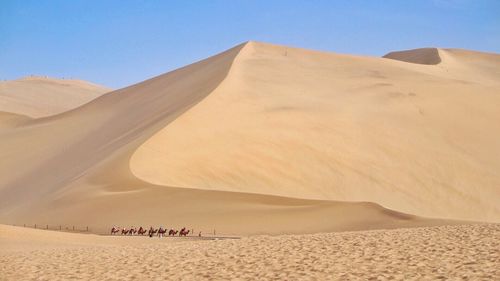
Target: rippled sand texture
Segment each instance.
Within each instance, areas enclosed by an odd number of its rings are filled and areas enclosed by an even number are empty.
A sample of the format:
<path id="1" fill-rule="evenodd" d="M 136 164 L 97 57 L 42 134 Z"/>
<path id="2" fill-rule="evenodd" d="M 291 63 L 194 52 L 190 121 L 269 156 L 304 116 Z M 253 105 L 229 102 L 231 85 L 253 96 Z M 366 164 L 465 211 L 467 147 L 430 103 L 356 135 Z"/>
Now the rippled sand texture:
<path id="1" fill-rule="evenodd" d="M 272 236 L 256 236 L 238 240 L 194 241 L 174 239 L 107 237 L 88 235 L 73 235 L 69 238 L 59 237 L 60 244 L 45 247 L 42 240 L 38 239 L 38 246 L 24 247 L 20 244 L 11 248 L 0 250 L 0 270 L 3 280 L 65 280 L 72 279 L 95 280 L 194 280 L 198 279 L 217 280 L 379 280 L 431 280 L 442 279 L 465 280 L 500 280 L 500 224 L 495 224 L 451 226 L 304 235 Z M 0 242 L 9 242 L 4 236 Z"/>

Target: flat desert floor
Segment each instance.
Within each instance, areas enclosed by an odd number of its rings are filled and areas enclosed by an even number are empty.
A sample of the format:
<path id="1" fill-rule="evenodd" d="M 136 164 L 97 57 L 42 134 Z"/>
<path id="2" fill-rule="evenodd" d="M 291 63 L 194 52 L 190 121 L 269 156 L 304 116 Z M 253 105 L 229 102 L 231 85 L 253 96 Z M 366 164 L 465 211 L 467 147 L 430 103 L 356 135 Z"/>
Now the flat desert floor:
<path id="1" fill-rule="evenodd" d="M 266 236 L 255 236 L 234 240 L 198 240 L 166 238 L 128 237 L 115 237 L 64 233 L 7 226 L 0 226 L 0 280 L 201 280 L 387 280 L 433 280 L 440 279 L 463 280 L 500 280 L 500 224 L 472 224 L 463 225 L 331 233 L 300 235 Z"/>

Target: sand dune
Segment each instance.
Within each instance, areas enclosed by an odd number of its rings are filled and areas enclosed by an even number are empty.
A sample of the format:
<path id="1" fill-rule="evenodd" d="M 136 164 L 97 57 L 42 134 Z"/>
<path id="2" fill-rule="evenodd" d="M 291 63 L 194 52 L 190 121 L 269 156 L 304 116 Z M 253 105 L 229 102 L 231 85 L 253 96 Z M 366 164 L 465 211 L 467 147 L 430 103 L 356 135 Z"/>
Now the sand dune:
<path id="1" fill-rule="evenodd" d="M 9 81 L 0 81 L 0 112 L 7 112 L 37 118 L 55 115 L 82 105 L 112 90 L 108 88 L 80 80 L 66 79 L 58 79 L 43 77 L 38 77 L 26 77 L 21 79 Z"/>
<path id="2" fill-rule="evenodd" d="M 422 48 L 420 49 L 401 51 L 391 52 L 383 56 L 384 58 L 388 58 L 401 61 L 419 64 L 430 65 L 435 65 L 441 63 L 441 58 L 439 54 L 439 50 L 436 48 Z"/>
<path id="3" fill-rule="evenodd" d="M 414 64 L 394 60 L 324 53 L 251 42 L 199 62 L 129 87 L 108 93 L 82 106 L 55 116 L 23 122 L 22 126 L 7 126 L 0 131 L 0 223 L 77 224 L 88 225 L 95 231 L 105 230 L 112 225 L 169 225 L 175 227 L 187 226 L 206 231 L 216 230 L 228 234 L 255 234 L 310 233 L 331 231 L 439 225 L 454 222 L 426 219 L 408 214 L 459 219 L 499 221 L 498 197 L 500 149 L 496 137 L 499 80 L 480 73 L 496 69 L 495 62 L 477 63 L 481 58 L 461 59 L 465 54 L 448 51 L 437 66 Z"/>
<path id="4" fill-rule="evenodd" d="M 409 63 L 378 58 L 360 57 L 318 52 L 252 42 L 246 45 L 235 59 L 227 77 L 208 97 L 143 144 L 133 155 L 130 165 L 133 173 L 140 178 L 155 184 L 287 196 L 299 198 L 377 202 L 388 208 L 424 216 L 460 219 L 499 221 L 500 149 L 498 121 L 500 117 L 500 72 L 500 56 L 460 50 L 427 49 L 398 53 L 397 59 L 409 61 L 415 58 L 428 62 L 439 53 L 441 62 L 435 66 Z"/>
<path id="5" fill-rule="evenodd" d="M 8 249 L 0 247 L 0 272 L 6 280 L 104 280 L 257 280 L 429 280 L 446 279 L 469 280 L 498 280 L 500 276 L 499 238 L 500 226 L 496 225 L 466 225 L 375 231 L 315 234 L 311 235 L 258 236 L 234 240 L 212 241 L 190 241 L 185 239 L 130 237 L 101 237 L 93 235 L 79 235 L 18 228 L 0 225 L 0 244 L 10 245 Z"/>

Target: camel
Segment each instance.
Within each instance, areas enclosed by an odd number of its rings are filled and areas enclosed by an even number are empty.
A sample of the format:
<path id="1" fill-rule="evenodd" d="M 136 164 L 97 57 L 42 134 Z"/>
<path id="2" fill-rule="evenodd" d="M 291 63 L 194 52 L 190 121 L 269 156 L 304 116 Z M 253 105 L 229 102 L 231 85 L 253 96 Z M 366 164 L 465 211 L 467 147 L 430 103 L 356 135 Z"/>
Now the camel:
<path id="1" fill-rule="evenodd" d="M 137 232 L 136 228 L 132 227 L 129 231 L 130 232 L 127 234 L 132 235 L 136 233 L 137 233 Z"/>
<path id="2" fill-rule="evenodd" d="M 117 227 L 113 227 L 111 230 L 111 235 L 114 235 L 119 233 L 120 229 Z"/>
<path id="3" fill-rule="evenodd" d="M 158 231 L 158 229 L 153 229 L 153 227 L 150 227 L 149 232 L 148 230 L 148 235 L 151 237 L 157 233 Z"/>
<path id="4" fill-rule="evenodd" d="M 171 229 L 168 233 L 169 236 L 174 236 L 179 232 L 173 229 Z"/>
<path id="5" fill-rule="evenodd" d="M 121 231 L 122 236 L 123 235 L 127 235 L 128 234 L 130 230 L 129 230 L 125 228 L 124 227 Z"/>
<path id="6" fill-rule="evenodd" d="M 158 236 L 161 237 L 167 232 L 167 229 L 164 229 L 160 227 L 158 230 Z"/>
<path id="7" fill-rule="evenodd" d="M 190 232 L 190 230 L 186 230 L 185 226 L 184 228 L 182 228 L 179 234 L 179 236 L 187 236 Z"/>
<path id="8" fill-rule="evenodd" d="M 147 230 L 145 230 L 142 226 L 138 229 L 137 233 L 138 235 L 142 235 L 146 234 Z"/>

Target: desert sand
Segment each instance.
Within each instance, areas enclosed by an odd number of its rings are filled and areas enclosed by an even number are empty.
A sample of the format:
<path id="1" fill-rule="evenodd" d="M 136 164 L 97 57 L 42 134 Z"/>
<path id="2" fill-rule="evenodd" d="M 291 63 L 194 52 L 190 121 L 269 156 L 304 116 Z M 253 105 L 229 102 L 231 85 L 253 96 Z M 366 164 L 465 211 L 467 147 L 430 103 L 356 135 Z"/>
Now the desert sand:
<path id="1" fill-rule="evenodd" d="M 8 81 L 0 81 L 0 112 L 4 112 L 27 116 L 33 118 L 40 118 L 58 114 L 80 106 L 112 90 L 111 89 L 85 81 L 73 79 L 60 79 L 38 76 L 30 76 L 19 79 Z M 2 116 L 0 116 L 0 126 L 3 120 Z"/>
<path id="2" fill-rule="evenodd" d="M 461 280 L 500 280 L 500 224 L 477 224 L 388 230 L 273 236 L 256 236 L 233 240 L 221 240 L 201 241 L 172 238 L 120 237 L 103 237 L 94 235 L 72 234 L 7 226 L 0 226 L 0 271 L 4 280 L 202 280 L 436 280 L 440 279 Z"/>
<path id="3" fill-rule="evenodd" d="M 263 280 L 414 280 L 433 279 L 500 280 L 500 204 L 500 122 L 500 55 L 465 50 L 430 48 L 392 52 L 381 58 L 327 53 L 249 41 L 207 59 L 116 91 L 82 81 L 33 78 L 0 83 L 0 224 L 0 280 L 134 280 L 138 279 L 159 280 Z M 105 236 L 112 226 L 151 226 L 202 231 L 205 237 L 163 238 Z M 83 234 L 9 226 L 14 225 L 88 228 L 90 234 Z M 242 238 L 207 240 L 215 231 L 220 236 Z"/>
<path id="4" fill-rule="evenodd" d="M 380 58 L 327 53 L 254 42 L 247 42 L 210 58 L 131 86 L 102 95 L 79 107 L 54 115 L 0 127 L 0 222 L 9 224 L 72 225 L 88 226 L 97 233 L 108 231 L 112 225 L 160 225 L 185 226 L 232 235 L 292 234 L 456 224 L 456 220 L 500 222 L 499 190 L 500 182 L 500 145 L 498 138 L 500 71 L 499 55 L 452 49 L 427 49 L 404 52 L 412 62 L 404 62 L 401 54 Z M 15 119 L 10 112 L 5 120 Z"/>

